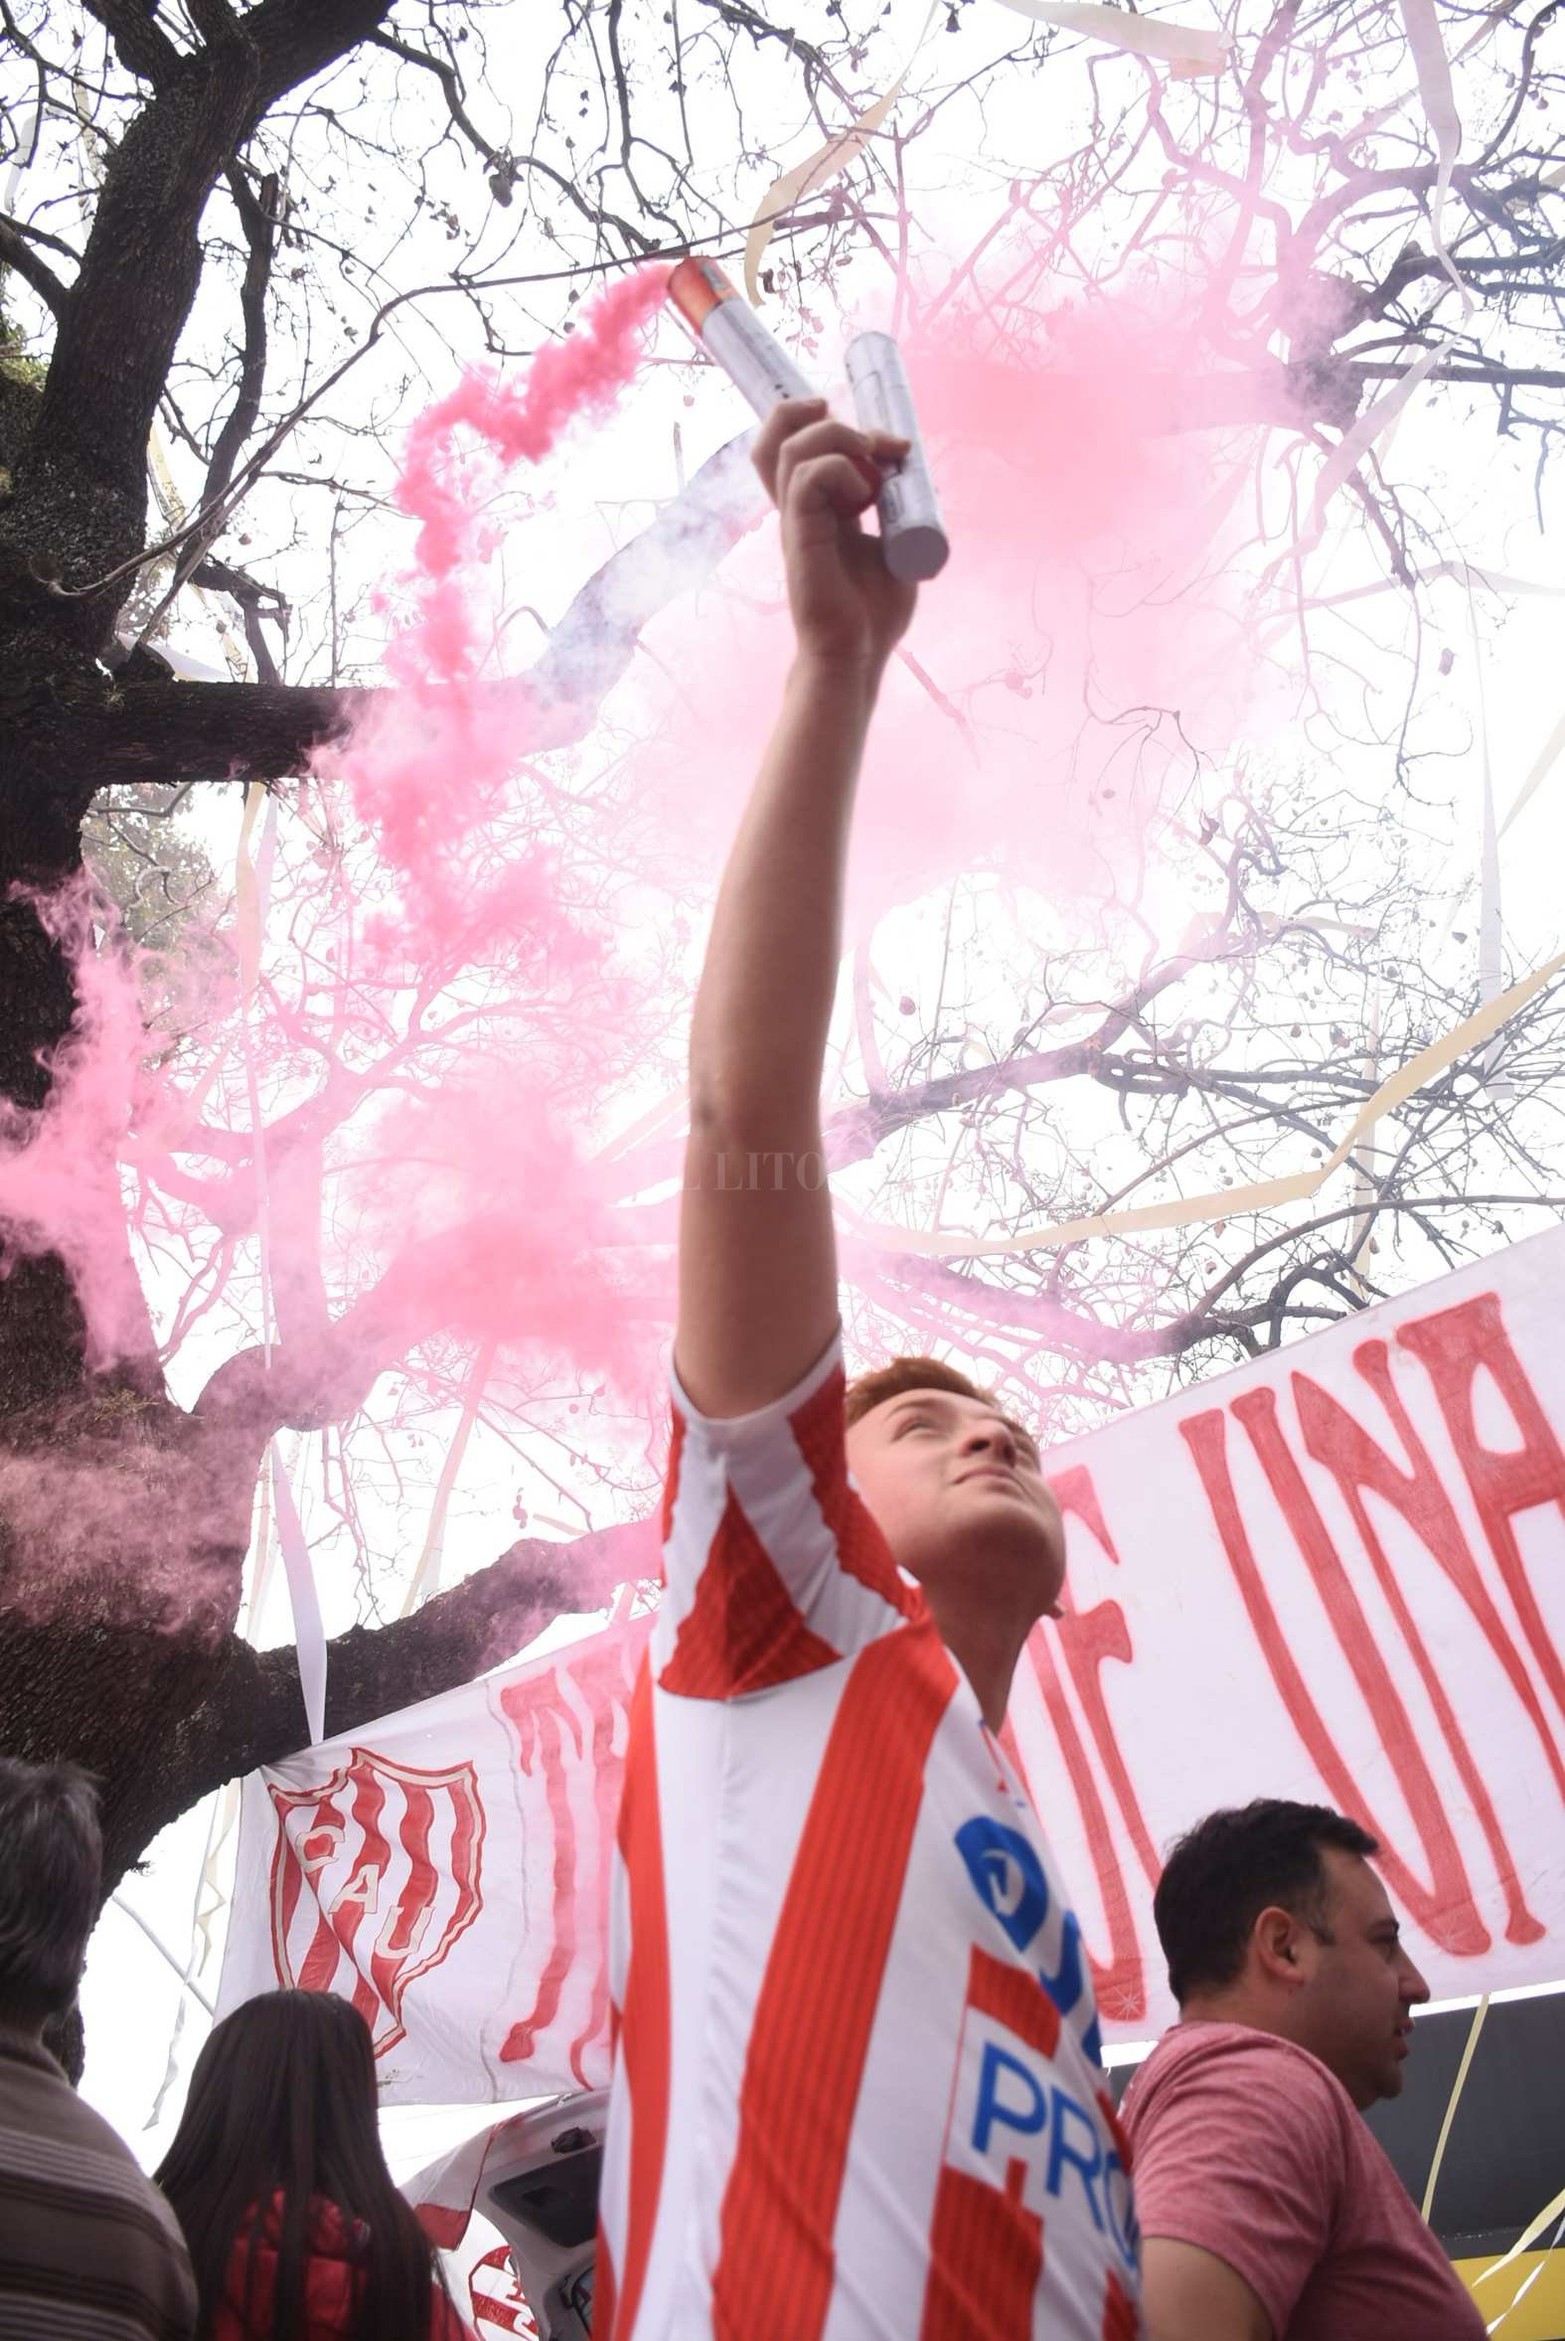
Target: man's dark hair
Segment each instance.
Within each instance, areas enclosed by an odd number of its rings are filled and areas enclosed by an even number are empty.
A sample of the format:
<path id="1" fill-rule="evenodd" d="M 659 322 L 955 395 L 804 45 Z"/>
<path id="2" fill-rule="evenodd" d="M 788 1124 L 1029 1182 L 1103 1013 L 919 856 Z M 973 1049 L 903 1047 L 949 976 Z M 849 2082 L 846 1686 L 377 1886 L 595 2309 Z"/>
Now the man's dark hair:
<path id="1" fill-rule="evenodd" d="M 1378 1852 L 1378 1843 L 1360 1824 L 1330 1808 L 1273 1799 L 1256 1799 L 1244 1808 L 1219 1810 L 1205 1817 L 1173 1845 L 1154 1896 L 1154 1921 L 1167 1962 L 1171 1991 L 1181 2007 L 1196 1992 L 1225 1987 L 1240 1976 L 1255 1919 L 1270 1905 L 1286 1909 L 1328 1939 L 1328 1880 L 1320 1852 L 1327 1846 L 1364 1858 Z"/>
<path id="2" fill-rule="evenodd" d="M 98 1911 L 102 1852 L 96 1788 L 88 1774 L 71 1764 L 36 1765 L 0 1757 L 0 2018 L 30 2029 L 69 2008 L 76 1997 L 86 1946 Z"/>

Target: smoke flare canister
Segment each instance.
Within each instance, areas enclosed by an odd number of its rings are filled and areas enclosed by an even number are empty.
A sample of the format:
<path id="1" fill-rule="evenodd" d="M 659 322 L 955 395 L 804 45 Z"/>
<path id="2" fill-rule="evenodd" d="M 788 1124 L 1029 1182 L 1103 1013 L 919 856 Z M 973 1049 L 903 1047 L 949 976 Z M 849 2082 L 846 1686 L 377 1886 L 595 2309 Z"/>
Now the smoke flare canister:
<path id="1" fill-rule="evenodd" d="M 763 420 L 782 399 L 814 398 L 817 392 L 718 265 L 704 258 L 688 257 L 673 268 L 666 295 L 710 356 L 731 378 Z"/>
<path id="2" fill-rule="evenodd" d="M 896 341 L 882 331 L 858 334 L 847 346 L 845 364 L 862 430 L 883 431 L 910 441 L 909 451 L 900 468 L 886 478 L 877 502 L 881 539 L 887 567 L 902 582 L 925 582 L 938 574 L 949 558 L 949 543 L 923 445 L 908 379 Z"/>
<path id="3" fill-rule="evenodd" d="M 901 468 L 887 477 L 876 500 L 886 566 L 899 581 L 922 582 L 939 574 L 949 556 L 949 545 L 923 447 L 911 391 L 896 341 L 885 333 L 859 334 L 848 346 L 846 364 L 861 429 L 889 432 L 911 443 Z M 726 372 L 763 420 L 782 399 L 813 398 L 816 390 L 715 262 L 692 256 L 675 265 L 668 282 L 667 296 L 703 349 Z"/>

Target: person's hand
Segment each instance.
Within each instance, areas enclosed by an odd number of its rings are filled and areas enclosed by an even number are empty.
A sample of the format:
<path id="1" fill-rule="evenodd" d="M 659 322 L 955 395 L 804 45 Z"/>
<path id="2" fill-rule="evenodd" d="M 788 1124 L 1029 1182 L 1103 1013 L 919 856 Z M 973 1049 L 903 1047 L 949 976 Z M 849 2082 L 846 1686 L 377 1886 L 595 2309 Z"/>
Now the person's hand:
<path id="1" fill-rule="evenodd" d="M 878 538 L 862 529 L 862 516 L 875 501 L 883 477 L 907 451 L 907 442 L 881 433 L 866 434 L 830 416 L 822 399 L 779 404 L 760 428 L 753 453 L 756 468 L 779 509 L 790 603 L 801 656 L 824 663 L 859 668 L 875 679 L 912 617 L 917 588 L 894 579 L 886 568 Z"/>

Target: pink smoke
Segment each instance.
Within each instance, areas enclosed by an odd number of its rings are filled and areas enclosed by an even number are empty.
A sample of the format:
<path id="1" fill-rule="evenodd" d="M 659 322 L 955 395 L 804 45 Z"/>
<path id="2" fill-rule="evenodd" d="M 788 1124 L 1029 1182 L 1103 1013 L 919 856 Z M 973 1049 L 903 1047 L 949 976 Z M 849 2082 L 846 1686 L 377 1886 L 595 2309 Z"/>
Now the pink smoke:
<path id="1" fill-rule="evenodd" d="M 1196 783 L 1197 771 L 1270 716 L 1274 682 L 1250 645 L 1241 580 L 1225 564 L 1232 537 L 1226 489 L 1253 460 L 1249 438 L 1168 429 L 1182 364 L 1178 326 L 1103 300 L 1090 314 L 1058 313 L 1041 348 L 986 356 L 978 320 L 951 309 L 905 352 L 953 545 L 949 568 L 924 591 L 905 654 L 891 666 L 869 747 L 854 840 L 854 912 L 862 922 L 960 872 L 990 866 L 1091 921 L 1102 902 L 1132 894 L 1160 826 Z M 715 863 L 770 724 L 791 652 L 773 530 L 731 555 L 724 577 L 735 591 L 669 612 L 649 637 L 669 685 L 649 663 L 639 671 L 640 705 L 626 712 L 644 785 L 669 807 L 669 818 Z"/>
<path id="2" fill-rule="evenodd" d="M 129 1256 L 117 1161 L 143 1087 L 141 1013 L 133 978 L 123 958 L 94 946 L 95 914 L 102 910 L 84 873 L 52 897 L 34 901 L 44 930 L 62 947 L 72 969 L 78 1005 L 70 1030 L 49 1061 L 53 1087 L 36 1111 L 0 1100 L 0 1233 L 8 1257 L 56 1252 L 67 1265 L 85 1319 L 88 1365 L 98 1370 L 148 1344 L 146 1314 Z"/>
<path id="3" fill-rule="evenodd" d="M 534 965 L 545 950 L 553 967 L 580 966 L 596 947 L 559 912 L 550 851 L 541 845 L 496 870 L 484 835 L 510 797 L 517 760 L 548 741 L 549 719 L 523 683 L 480 680 L 485 640 L 475 616 L 471 576 L 484 554 L 479 519 L 486 482 L 462 465 L 459 450 L 464 433 L 476 437 L 505 470 L 542 460 L 576 418 L 605 416 L 632 378 L 641 357 L 642 329 L 661 304 L 669 269 L 650 265 L 618 278 L 582 309 L 569 338 L 546 344 L 517 381 L 472 373 L 414 424 L 397 496 L 402 509 L 419 522 L 411 610 L 388 646 L 385 662 L 397 695 L 373 705 L 346 745 L 320 758 L 319 770 L 345 780 L 359 816 L 371 826 L 401 896 L 395 913 L 377 919 L 370 938 L 388 963 L 456 969 L 503 943 Z"/>
<path id="4" fill-rule="evenodd" d="M 628 1023 L 629 989 L 612 964 L 613 934 L 574 902 L 567 845 L 516 769 L 528 751 L 548 745 L 551 719 L 523 683 L 486 680 L 478 580 L 487 549 L 480 514 L 496 478 L 549 454 L 575 419 L 603 417 L 636 372 L 645 324 L 660 306 L 669 270 L 652 266 L 618 279 L 584 307 L 569 338 L 544 346 L 518 381 L 472 375 L 414 424 L 397 500 L 419 524 L 409 613 L 389 644 L 385 663 L 395 686 L 319 768 L 346 784 L 396 898 L 368 923 L 373 966 L 380 980 L 496 984 L 539 1003 L 534 1029 L 494 1056 L 476 1047 L 434 1092 L 390 1096 L 368 1122 L 343 1183 L 353 1250 L 386 1266 L 375 1314 L 387 1321 L 528 1342 L 631 1381 L 641 1370 L 614 1275 L 611 1233 L 579 1146 L 599 1095 L 612 1085 L 616 1034 Z M 464 461 L 463 440 L 477 440 L 490 466 Z"/>
<path id="5" fill-rule="evenodd" d="M 97 1368 L 148 1345 L 147 1311 L 129 1257 L 118 1164 L 124 1159 L 237 1237 L 254 1229 L 268 1169 L 278 1184 L 273 1280 L 292 1281 L 295 1240 L 313 1257 L 332 1215 L 320 1178 L 342 1184 L 343 1229 L 324 1263 L 350 1296 L 368 1261 L 389 1272 L 388 1311 L 412 1338 L 437 1327 L 514 1336 L 608 1364 L 625 1356 L 604 1266 L 604 1227 L 572 1133 L 589 1115 L 596 1081 L 610 1079 L 626 993 L 610 966 L 611 934 L 567 904 L 559 834 L 529 808 L 514 779 L 519 760 L 546 729 L 525 687 L 484 681 L 473 582 L 484 551 L 479 520 L 486 480 L 459 456 L 470 436 L 504 468 L 540 459 L 578 416 L 604 415 L 636 371 L 643 325 L 660 304 L 668 270 L 652 267 L 617 278 L 515 382 L 468 377 L 412 430 L 400 502 L 420 524 L 408 615 L 385 654 L 395 691 L 376 697 L 350 739 L 318 760 L 328 800 L 343 783 L 379 851 L 367 901 L 346 902 L 303 996 L 317 1002 L 322 965 L 339 969 L 330 1011 L 286 1010 L 275 992 L 250 1041 L 281 1135 L 250 1153 L 245 1130 L 224 1127 L 232 1107 L 247 1121 L 238 1079 L 211 1092 L 209 1134 L 147 1076 L 133 958 L 95 945 L 93 897 L 84 879 L 38 907 L 73 964 L 79 1006 L 40 1110 L 0 1106 L 0 1236 L 11 1253 L 57 1252 L 66 1263 L 86 1319 L 89 1362 Z M 398 1049 L 387 1051 L 391 1112 L 346 1119 L 330 1163 L 316 1138 L 316 1231 L 297 1174 L 300 1067 L 326 1067 L 325 1082 L 353 1095 L 358 1077 L 334 1057 L 339 1034 L 358 1026 L 382 1046 L 409 991 L 433 1001 L 450 984 L 468 984 L 470 1001 L 539 1003 L 539 1038 L 505 1065 L 446 1050 L 434 1082 L 397 1072 Z M 200 1177 L 180 1167 L 176 1155 L 205 1159 Z"/>
<path id="6" fill-rule="evenodd" d="M 400 502 L 420 528 L 406 611 L 385 660 L 396 685 L 319 767 L 328 800 L 342 787 L 376 851 L 329 947 L 324 915 L 291 1025 L 276 1016 L 256 1041 L 275 1095 L 297 1100 L 300 1077 L 365 1082 L 365 1105 L 328 1116 L 320 1209 L 334 1306 L 385 1276 L 385 1313 L 413 1339 L 424 1326 L 538 1344 L 638 1384 L 646 1360 L 624 1337 L 627 1320 L 666 1303 L 662 1270 L 627 1269 L 585 1151 L 604 1102 L 638 1065 L 628 1040 L 658 942 L 627 934 L 607 866 L 630 874 L 639 911 L 663 901 L 650 862 L 684 863 L 673 884 L 704 893 L 770 726 L 791 647 L 771 529 L 730 557 L 731 591 L 672 606 L 650 631 L 655 654 L 618 693 L 613 720 L 632 737 L 633 777 L 566 832 L 546 793 L 517 767 L 548 738 L 548 718 L 524 685 L 486 680 L 482 510 L 498 478 L 556 447 L 575 416 L 602 416 L 630 380 L 667 272 L 654 268 L 616 282 L 514 383 L 471 377 L 414 426 Z M 1247 451 L 1167 433 L 1168 387 L 1181 373 L 1177 330 L 1102 302 L 1089 317 L 1061 313 L 1031 356 L 985 356 L 974 322 L 953 312 L 907 352 L 954 541 L 951 568 L 926 593 L 905 661 L 893 667 L 872 743 L 854 856 L 859 917 L 984 864 L 1087 906 L 1133 894 L 1150 839 L 1191 781 L 1193 752 L 1218 757 L 1266 695 L 1235 590 L 1222 576 L 1223 477 Z M 81 1292 L 99 1359 L 135 1340 L 114 1160 L 138 1103 L 139 1032 L 130 987 L 116 964 L 84 954 L 78 1022 L 56 1061 L 56 1091 L 39 1114 L 0 1123 L 0 1213 L 14 1243 L 62 1252 Z M 420 1002 L 505 1003 L 504 1039 L 448 1050 L 428 1073 L 413 1038 L 386 1049 L 383 1077 L 359 1072 L 414 993 Z M 224 1228 L 247 1234 L 244 1148 L 227 1142 L 211 1159 L 242 1165 L 212 1202 Z M 292 1190 L 273 1222 L 274 1250 L 303 1240 L 309 1200 Z"/>
<path id="7" fill-rule="evenodd" d="M 474 513 L 456 468 L 456 436 L 463 427 L 491 446 L 504 466 L 538 462 L 551 451 L 565 427 L 579 417 L 602 417 L 632 377 L 639 361 L 641 329 L 660 307 L 671 269 L 651 264 L 616 279 L 582 310 L 569 337 L 544 344 L 519 382 L 473 372 L 413 424 L 397 499 L 402 509 L 421 523 L 416 553 L 420 570 L 430 579 L 446 578 L 472 552 Z"/>

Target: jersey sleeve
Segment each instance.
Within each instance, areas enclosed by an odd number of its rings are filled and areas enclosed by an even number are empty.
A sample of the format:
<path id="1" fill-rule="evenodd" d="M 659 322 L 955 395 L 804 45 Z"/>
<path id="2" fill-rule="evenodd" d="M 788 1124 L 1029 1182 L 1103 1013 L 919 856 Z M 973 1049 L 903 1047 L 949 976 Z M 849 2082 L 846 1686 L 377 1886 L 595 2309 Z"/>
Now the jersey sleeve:
<path id="1" fill-rule="evenodd" d="M 848 1657 L 907 1619 L 924 1615 L 921 1597 L 897 1569 L 884 1539 L 848 1479 L 843 1408 L 845 1384 L 839 1339 L 792 1391 L 759 1412 L 725 1421 L 702 1417 L 673 1383 L 673 1429 L 663 1517 L 665 1592 L 654 1630 L 651 1657 L 657 1687 L 679 1695 L 722 1700 L 765 1691 Z"/>
<path id="2" fill-rule="evenodd" d="M 1248 2284 L 1268 2314 L 1275 2335 L 1285 2333 L 1303 2289 L 1330 2244 L 1347 2172 L 1340 2116 L 1325 2077 L 1312 2074 L 1308 2061 L 1257 2037 L 1253 2043 L 1191 2060 L 1167 2076 L 1130 2127 L 1136 2206 L 1142 2235 L 1196 2245 L 1222 2260 Z"/>

